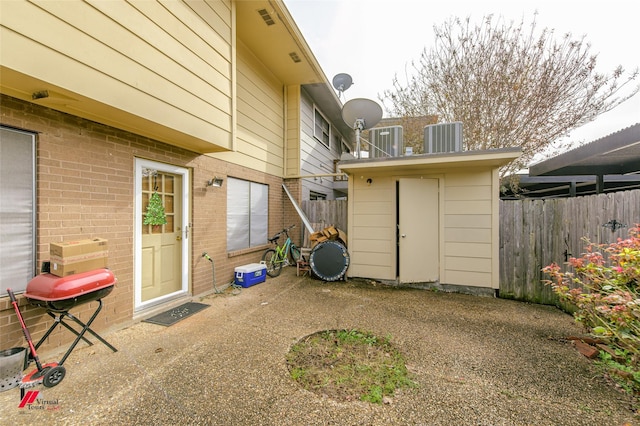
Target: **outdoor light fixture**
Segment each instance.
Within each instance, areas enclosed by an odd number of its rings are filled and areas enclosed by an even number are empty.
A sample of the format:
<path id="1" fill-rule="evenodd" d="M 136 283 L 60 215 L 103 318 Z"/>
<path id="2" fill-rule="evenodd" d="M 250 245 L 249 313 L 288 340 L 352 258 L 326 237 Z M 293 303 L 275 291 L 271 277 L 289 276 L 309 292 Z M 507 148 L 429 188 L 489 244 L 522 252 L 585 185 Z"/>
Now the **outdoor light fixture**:
<path id="1" fill-rule="evenodd" d="M 222 187 L 224 179 L 222 178 L 214 177 L 214 178 L 208 181 L 207 182 L 207 186 L 220 187 Z"/>
<path id="2" fill-rule="evenodd" d="M 47 98 L 49 97 L 49 92 L 46 90 L 41 90 L 32 93 L 32 100 L 35 100 Z"/>

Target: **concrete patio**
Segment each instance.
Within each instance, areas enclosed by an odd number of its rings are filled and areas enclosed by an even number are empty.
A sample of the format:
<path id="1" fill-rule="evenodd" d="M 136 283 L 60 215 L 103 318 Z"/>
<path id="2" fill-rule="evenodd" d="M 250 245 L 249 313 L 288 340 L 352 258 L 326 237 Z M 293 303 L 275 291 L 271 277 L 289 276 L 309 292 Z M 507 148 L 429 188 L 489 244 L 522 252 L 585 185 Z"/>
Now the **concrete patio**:
<path id="1" fill-rule="evenodd" d="M 612 425 L 637 424 L 629 399 L 601 377 L 588 360 L 563 338 L 582 333 L 571 317 L 554 308 L 485 297 L 396 288 L 360 280 L 327 283 L 308 277 L 297 277 L 295 268 L 287 268 L 279 277 L 243 290 L 237 295 L 226 293 L 195 300 L 212 306 L 169 327 L 140 322 L 128 328 L 103 334 L 120 351 L 113 353 L 101 343 L 90 347 L 81 343 L 66 362 L 67 376 L 54 388 L 37 387 L 40 399 L 50 403 L 42 410 L 37 402 L 21 408 L 18 388 L 0 393 L 0 424 L 119 425 L 475 425 Z M 418 388 L 399 392 L 389 404 L 379 405 L 362 402 L 338 402 L 302 389 L 289 377 L 285 357 L 291 345 L 299 339 L 320 329 L 357 328 L 381 335 L 391 335 L 392 341 L 405 356 Z M 46 352 L 44 345 L 38 355 L 47 362 L 55 361 L 59 354 Z"/>

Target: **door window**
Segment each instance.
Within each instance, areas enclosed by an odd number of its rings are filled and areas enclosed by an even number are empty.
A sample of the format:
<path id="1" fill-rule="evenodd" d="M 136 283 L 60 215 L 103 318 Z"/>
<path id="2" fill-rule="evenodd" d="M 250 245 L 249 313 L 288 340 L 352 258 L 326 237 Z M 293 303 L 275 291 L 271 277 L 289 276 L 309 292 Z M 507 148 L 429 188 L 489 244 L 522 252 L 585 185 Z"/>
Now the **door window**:
<path id="1" fill-rule="evenodd" d="M 166 220 L 166 224 L 162 225 L 142 225 L 142 231 L 143 235 L 149 234 L 168 233 L 174 232 L 176 226 L 175 215 L 176 217 L 175 204 L 175 176 L 154 170 L 150 170 L 142 177 L 142 195 L 143 219 L 146 212 L 153 194 L 157 193 L 164 209 Z"/>

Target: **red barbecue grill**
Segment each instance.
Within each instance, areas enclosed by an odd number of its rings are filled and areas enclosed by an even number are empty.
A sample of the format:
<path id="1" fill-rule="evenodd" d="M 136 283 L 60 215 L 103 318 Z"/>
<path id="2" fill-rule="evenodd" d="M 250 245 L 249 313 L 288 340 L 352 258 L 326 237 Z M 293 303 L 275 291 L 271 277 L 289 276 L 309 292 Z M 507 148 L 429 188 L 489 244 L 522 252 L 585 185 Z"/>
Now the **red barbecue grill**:
<path id="1" fill-rule="evenodd" d="M 47 387 L 55 386 L 61 381 L 65 374 L 64 363 L 81 339 L 88 344 L 93 345 L 84 335 L 88 332 L 114 352 L 118 350 L 92 330 L 90 326 L 102 308 L 102 298 L 110 294 L 117 280 L 111 270 L 105 268 L 63 277 L 59 277 L 48 273 L 42 274 L 34 278 L 28 283 L 24 295 L 30 304 L 44 308 L 55 321 L 34 347 L 11 290 L 8 291 L 31 350 L 30 358 L 36 362 L 37 369 L 24 377 L 20 385 L 23 388 L 42 383 Z M 59 324 L 77 336 L 59 363 L 52 363 L 42 366 L 37 357 L 36 351 Z M 69 312 L 74 306 L 97 300 L 98 306 L 86 324 Z M 66 317 L 81 327 L 80 331 L 65 322 Z"/>

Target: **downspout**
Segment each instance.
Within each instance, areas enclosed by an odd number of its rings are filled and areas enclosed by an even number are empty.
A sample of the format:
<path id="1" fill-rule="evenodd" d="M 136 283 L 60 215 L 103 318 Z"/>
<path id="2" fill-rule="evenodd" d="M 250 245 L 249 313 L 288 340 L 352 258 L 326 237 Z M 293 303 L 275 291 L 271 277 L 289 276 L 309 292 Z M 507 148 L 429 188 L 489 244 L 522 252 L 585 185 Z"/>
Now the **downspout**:
<path id="1" fill-rule="evenodd" d="M 283 182 L 282 186 L 290 200 L 304 224 L 309 234 L 313 234 L 315 232 L 310 222 L 289 191 L 285 184 Z"/>

